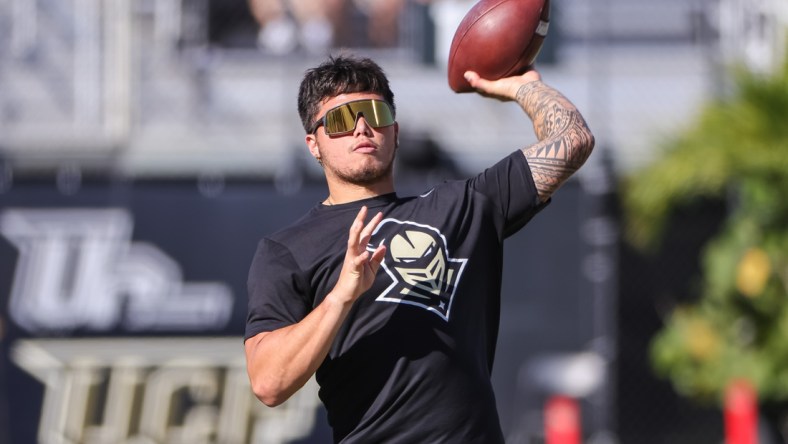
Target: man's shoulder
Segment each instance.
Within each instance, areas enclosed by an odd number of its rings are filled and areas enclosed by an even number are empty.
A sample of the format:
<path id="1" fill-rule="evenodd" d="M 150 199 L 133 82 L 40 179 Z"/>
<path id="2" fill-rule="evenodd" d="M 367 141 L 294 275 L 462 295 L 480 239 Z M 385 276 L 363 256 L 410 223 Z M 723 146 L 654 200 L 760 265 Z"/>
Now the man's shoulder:
<path id="1" fill-rule="evenodd" d="M 312 208 L 302 216 L 294 221 L 266 235 L 264 239 L 265 240 L 283 245 L 287 245 L 295 242 L 307 240 L 311 237 L 318 234 L 328 228 L 325 220 L 318 215 L 316 209 Z"/>

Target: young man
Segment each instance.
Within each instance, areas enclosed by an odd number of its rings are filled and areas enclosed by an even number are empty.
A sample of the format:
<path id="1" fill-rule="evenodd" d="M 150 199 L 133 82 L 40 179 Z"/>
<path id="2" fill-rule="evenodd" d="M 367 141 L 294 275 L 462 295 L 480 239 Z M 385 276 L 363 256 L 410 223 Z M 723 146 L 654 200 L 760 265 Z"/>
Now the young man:
<path id="1" fill-rule="evenodd" d="M 503 443 L 490 377 L 498 331 L 503 241 L 545 206 L 553 192 L 585 162 L 595 141 L 578 110 L 558 92 L 540 81 L 538 72 L 531 70 L 520 76 L 488 81 L 471 72 L 465 75 L 479 94 L 504 101 L 515 100 L 532 120 L 539 142 L 515 152 L 471 180 L 446 182 L 416 197 L 396 196 L 392 168 L 399 137 L 393 95 L 382 69 L 368 58 L 334 57 L 306 73 L 299 91 L 298 108 L 306 134 L 306 146 L 324 169 L 330 195 L 293 225 L 261 240 L 249 274 L 249 310 L 245 338 L 248 370 L 254 392 L 265 405 L 274 406 L 285 401 L 315 374 L 336 442 Z"/>

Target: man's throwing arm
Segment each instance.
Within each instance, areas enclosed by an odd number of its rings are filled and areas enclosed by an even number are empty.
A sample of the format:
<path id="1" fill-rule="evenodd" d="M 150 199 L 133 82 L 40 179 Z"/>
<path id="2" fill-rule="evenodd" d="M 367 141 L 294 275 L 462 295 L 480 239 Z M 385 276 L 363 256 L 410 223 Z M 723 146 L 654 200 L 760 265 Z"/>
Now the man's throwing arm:
<path id="1" fill-rule="evenodd" d="M 523 85 L 517 91 L 516 100 L 531 119 L 539 142 L 522 150 L 528 161 L 539 196 L 542 201 L 546 200 L 573 174 L 583 165 L 593 149 L 595 140 L 583 117 L 572 103 L 558 91 L 536 79 Z"/>
<path id="2" fill-rule="evenodd" d="M 532 69 L 521 75 L 494 80 L 487 80 L 479 77 L 477 73 L 469 71 L 464 74 L 466 78 L 479 94 L 503 101 L 516 101 L 533 121 L 535 131 L 539 142 L 522 150 L 528 161 L 541 202 L 545 201 L 576 171 L 583 165 L 593 149 L 595 142 L 594 137 L 582 116 L 574 105 L 558 91 L 542 82 L 540 73 Z"/>

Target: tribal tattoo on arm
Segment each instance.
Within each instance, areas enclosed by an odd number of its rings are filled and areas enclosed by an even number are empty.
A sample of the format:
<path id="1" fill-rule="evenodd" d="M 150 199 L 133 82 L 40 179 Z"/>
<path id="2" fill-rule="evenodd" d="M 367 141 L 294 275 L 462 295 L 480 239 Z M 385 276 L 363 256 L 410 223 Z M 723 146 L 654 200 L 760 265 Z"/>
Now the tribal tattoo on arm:
<path id="1" fill-rule="evenodd" d="M 539 142 L 522 150 L 528 161 L 539 196 L 542 201 L 546 200 L 575 172 L 583 165 L 594 147 L 595 140 L 583 117 L 572 103 L 558 91 L 539 81 L 532 81 L 520 87 L 516 96 L 516 100 L 531 119 Z"/>

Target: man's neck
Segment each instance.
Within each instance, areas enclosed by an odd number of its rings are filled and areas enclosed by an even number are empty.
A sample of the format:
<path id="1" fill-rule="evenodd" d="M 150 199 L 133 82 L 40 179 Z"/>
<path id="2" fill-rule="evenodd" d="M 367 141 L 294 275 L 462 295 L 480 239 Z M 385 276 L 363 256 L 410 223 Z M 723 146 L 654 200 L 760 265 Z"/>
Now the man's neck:
<path id="1" fill-rule="evenodd" d="M 393 193 L 395 190 L 392 180 L 385 180 L 369 185 L 362 185 L 346 183 L 328 183 L 329 195 L 323 204 L 334 205 L 346 203 Z"/>

